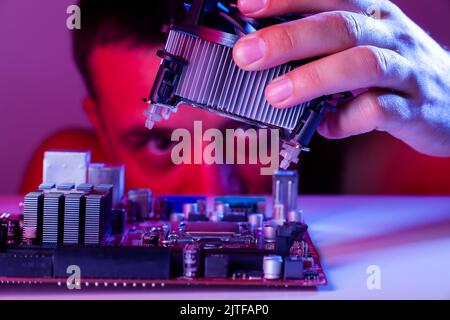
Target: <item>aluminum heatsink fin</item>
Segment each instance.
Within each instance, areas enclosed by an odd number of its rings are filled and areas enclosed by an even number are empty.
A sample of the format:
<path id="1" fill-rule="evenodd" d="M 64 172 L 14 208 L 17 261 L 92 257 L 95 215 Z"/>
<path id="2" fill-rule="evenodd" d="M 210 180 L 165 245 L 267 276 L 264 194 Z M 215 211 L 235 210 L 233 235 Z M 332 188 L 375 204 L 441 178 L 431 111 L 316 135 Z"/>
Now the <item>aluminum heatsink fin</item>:
<path id="1" fill-rule="evenodd" d="M 44 195 L 43 223 L 43 233 L 42 242 L 45 244 L 56 244 L 62 242 L 62 238 L 63 226 L 61 222 L 63 222 L 64 208 L 64 193 L 60 192 L 51 192 Z"/>
<path id="2" fill-rule="evenodd" d="M 74 192 L 66 195 L 65 201 L 64 220 L 64 227 L 63 240 L 64 244 L 79 244 L 81 239 L 80 238 L 80 229 L 81 223 L 84 218 L 85 210 L 85 204 L 86 202 L 84 193 L 78 193 Z"/>
<path id="3" fill-rule="evenodd" d="M 283 159 L 280 163 L 280 169 L 287 169 L 291 163 L 298 163 L 300 152 L 309 150 L 310 141 L 327 112 L 335 111 L 337 105 L 352 97 L 350 91 L 326 95 L 289 108 L 279 109 L 270 105 L 265 97 L 265 90 L 268 84 L 283 75 L 290 73 L 295 67 L 306 63 L 310 60 L 292 62 L 261 71 L 246 71 L 239 68 L 233 60 L 233 47 L 239 38 L 268 26 L 296 20 L 304 17 L 293 15 L 262 19 L 251 19 L 242 15 L 233 1 L 223 2 L 200 0 L 194 0 L 195 5 L 190 6 L 186 16 L 180 19 L 174 18 L 168 30 L 164 49 L 158 51 L 158 55 L 162 60 L 148 99 L 143 99 L 149 105 L 146 111 L 146 128 L 152 129 L 156 121 L 168 120 L 170 114 L 177 111 L 180 105 L 190 105 L 261 128 L 279 129 L 282 144 L 280 154 Z"/>
<path id="4" fill-rule="evenodd" d="M 234 62 L 232 56 L 232 48 L 216 43 L 208 41 L 187 33 L 173 29 L 169 33 L 165 49 L 168 53 L 187 61 L 188 63 L 183 69 L 178 85 L 173 93 L 183 101 L 189 102 L 201 107 L 227 115 L 244 119 L 267 126 L 292 131 L 298 124 L 307 104 L 303 104 L 287 109 L 278 109 L 270 105 L 265 98 L 264 89 L 268 83 L 278 76 L 285 74 L 292 70 L 292 65 L 282 65 L 267 70 L 250 72 L 240 69 Z"/>
<path id="5" fill-rule="evenodd" d="M 32 242 L 29 244 L 40 244 L 42 240 L 42 228 L 43 210 L 43 206 L 44 194 L 41 192 L 31 192 L 25 196 L 24 201 L 24 212 L 23 235 L 23 239 L 28 239 Z"/>

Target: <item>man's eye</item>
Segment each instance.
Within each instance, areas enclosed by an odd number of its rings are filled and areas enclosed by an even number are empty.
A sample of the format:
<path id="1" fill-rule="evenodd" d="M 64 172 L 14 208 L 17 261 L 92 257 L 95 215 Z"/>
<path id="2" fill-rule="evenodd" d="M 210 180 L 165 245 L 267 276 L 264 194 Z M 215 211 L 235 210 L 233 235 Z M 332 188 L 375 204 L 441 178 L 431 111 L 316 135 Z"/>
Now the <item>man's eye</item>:
<path id="1" fill-rule="evenodd" d="M 170 138 L 155 137 L 151 137 L 153 138 L 148 139 L 146 146 L 150 151 L 155 152 L 165 152 L 170 151 L 173 143 Z"/>

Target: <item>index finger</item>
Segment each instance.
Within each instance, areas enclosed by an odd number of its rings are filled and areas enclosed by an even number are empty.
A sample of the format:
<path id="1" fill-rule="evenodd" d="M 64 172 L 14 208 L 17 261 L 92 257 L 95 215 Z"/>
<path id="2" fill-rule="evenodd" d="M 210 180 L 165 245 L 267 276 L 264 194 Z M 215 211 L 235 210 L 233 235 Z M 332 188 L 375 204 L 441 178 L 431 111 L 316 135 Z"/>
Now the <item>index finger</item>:
<path id="1" fill-rule="evenodd" d="M 258 18 L 283 15 L 291 13 L 313 13 L 329 11 L 335 11 L 340 10 L 354 12 L 367 12 L 370 7 L 374 5 L 380 6 L 383 1 L 365 0 L 239 0 L 238 3 L 239 10 L 244 14 L 256 18 Z"/>

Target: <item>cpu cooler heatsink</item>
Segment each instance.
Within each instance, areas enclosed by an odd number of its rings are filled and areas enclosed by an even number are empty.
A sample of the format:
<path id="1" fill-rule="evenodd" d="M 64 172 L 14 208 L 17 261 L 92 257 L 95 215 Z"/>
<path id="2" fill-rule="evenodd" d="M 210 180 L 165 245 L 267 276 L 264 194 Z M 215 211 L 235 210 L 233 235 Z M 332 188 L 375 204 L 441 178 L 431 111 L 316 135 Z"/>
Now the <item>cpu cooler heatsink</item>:
<path id="1" fill-rule="evenodd" d="M 262 71 L 244 71 L 235 64 L 232 57 L 232 47 L 239 37 L 268 25 L 288 21 L 289 18 L 275 18 L 271 20 L 265 19 L 261 21 L 247 18 L 239 13 L 233 1 L 203 1 L 186 4 L 186 15 L 181 21 L 172 24 L 169 28 L 164 50 L 157 52 L 162 59 L 160 68 L 149 98 L 149 107 L 146 113 L 147 119 L 147 126 L 150 130 L 156 121 L 169 118 L 171 112 L 175 112 L 180 104 L 186 104 L 201 108 L 255 126 L 280 130 L 283 143 L 281 168 L 287 169 L 291 162 L 297 163 L 300 152 L 308 149 L 309 143 L 326 110 L 335 109 L 332 103 L 333 97 L 324 97 L 286 109 L 279 109 L 270 105 L 266 99 L 264 93 L 266 86 L 274 79 L 289 72 L 299 64 L 298 62 L 286 64 Z"/>

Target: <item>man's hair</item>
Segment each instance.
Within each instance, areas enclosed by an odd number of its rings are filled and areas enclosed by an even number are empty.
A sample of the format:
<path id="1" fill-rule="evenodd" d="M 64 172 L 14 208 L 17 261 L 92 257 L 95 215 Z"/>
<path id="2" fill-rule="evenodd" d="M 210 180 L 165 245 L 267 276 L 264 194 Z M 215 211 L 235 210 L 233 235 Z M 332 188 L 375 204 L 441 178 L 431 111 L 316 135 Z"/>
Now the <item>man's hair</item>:
<path id="1" fill-rule="evenodd" d="M 119 43 L 125 43 L 132 47 L 136 47 L 145 45 L 150 46 L 162 42 L 164 39 L 163 26 L 170 22 L 171 12 L 171 0 L 140 0 L 136 1 L 114 0 L 80 0 L 79 5 L 81 12 L 81 29 L 73 31 L 73 52 L 76 63 L 84 79 L 90 94 L 96 99 L 95 89 L 92 82 L 91 74 L 89 68 L 89 58 L 93 50 L 97 46 Z"/>

